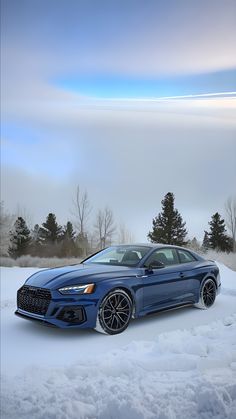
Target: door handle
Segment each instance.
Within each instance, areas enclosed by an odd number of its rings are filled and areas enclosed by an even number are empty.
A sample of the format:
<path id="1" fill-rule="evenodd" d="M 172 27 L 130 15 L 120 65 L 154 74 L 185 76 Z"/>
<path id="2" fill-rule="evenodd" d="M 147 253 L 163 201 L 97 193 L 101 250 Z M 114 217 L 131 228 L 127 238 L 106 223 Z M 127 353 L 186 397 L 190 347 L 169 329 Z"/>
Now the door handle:
<path id="1" fill-rule="evenodd" d="M 179 276 L 182 278 L 186 277 L 185 276 L 183 272 L 180 272 Z"/>

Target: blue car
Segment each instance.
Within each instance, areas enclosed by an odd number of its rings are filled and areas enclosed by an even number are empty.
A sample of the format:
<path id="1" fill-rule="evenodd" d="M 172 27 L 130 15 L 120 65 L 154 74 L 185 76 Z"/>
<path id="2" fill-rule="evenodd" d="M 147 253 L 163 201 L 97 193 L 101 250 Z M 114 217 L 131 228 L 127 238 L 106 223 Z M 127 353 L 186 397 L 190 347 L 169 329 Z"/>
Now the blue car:
<path id="1" fill-rule="evenodd" d="M 140 317 L 159 311 L 191 305 L 204 309 L 211 308 L 221 287 L 219 270 L 216 264 L 189 250 L 181 247 L 160 244 L 156 245 L 148 244 L 146 245 L 127 245 L 113 246 L 105 249 L 86 259 L 80 264 L 40 271 L 32 275 L 18 291 L 17 296 L 17 309 L 15 314 L 23 318 L 39 321 L 45 324 L 65 328 L 93 328 L 98 331 L 111 335 L 123 332 L 127 327 L 131 319 Z"/>

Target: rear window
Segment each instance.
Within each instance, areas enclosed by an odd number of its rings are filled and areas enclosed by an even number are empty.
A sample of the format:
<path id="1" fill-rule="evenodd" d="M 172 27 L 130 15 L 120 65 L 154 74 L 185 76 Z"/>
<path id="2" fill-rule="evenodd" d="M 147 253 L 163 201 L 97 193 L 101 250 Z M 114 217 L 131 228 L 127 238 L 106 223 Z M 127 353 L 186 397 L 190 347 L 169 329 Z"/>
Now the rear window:
<path id="1" fill-rule="evenodd" d="M 168 266 L 172 265 L 180 263 L 179 262 L 178 257 L 176 251 L 176 249 L 170 248 L 161 248 L 152 253 L 151 255 L 145 263 L 145 266 L 148 266 L 153 264 L 154 263 L 161 263 L 165 266 Z"/>
<path id="2" fill-rule="evenodd" d="M 178 253 L 180 260 L 181 263 L 187 263 L 192 262 L 196 260 L 194 256 L 190 253 L 188 251 L 182 250 L 178 250 Z"/>

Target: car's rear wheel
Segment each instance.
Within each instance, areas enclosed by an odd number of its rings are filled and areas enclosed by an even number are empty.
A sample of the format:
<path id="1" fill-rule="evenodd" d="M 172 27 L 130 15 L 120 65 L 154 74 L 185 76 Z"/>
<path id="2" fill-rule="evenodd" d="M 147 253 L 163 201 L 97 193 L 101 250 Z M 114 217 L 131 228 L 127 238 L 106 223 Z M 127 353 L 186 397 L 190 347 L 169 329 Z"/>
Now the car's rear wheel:
<path id="1" fill-rule="evenodd" d="M 99 332 L 108 334 L 112 335 L 120 333 L 124 331 L 127 327 L 130 321 L 132 314 L 132 302 L 129 296 L 123 289 L 117 289 L 112 291 L 104 297 L 99 308 L 97 318 L 95 330 Z"/>
<path id="2" fill-rule="evenodd" d="M 197 308 L 206 309 L 210 308 L 214 303 L 215 302 L 216 294 L 216 285 L 213 279 L 207 279 L 203 284 L 201 288 L 199 302 L 196 304 L 195 305 Z"/>

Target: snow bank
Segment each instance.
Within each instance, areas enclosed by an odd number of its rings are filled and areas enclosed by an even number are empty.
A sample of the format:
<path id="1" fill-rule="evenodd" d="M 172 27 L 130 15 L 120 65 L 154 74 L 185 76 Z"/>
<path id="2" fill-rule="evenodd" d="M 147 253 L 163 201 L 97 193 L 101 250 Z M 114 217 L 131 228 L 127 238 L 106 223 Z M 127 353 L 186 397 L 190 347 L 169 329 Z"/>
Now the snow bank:
<path id="1" fill-rule="evenodd" d="M 95 357 L 88 362 L 81 362 L 67 367 L 54 369 L 28 368 L 23 375 L 17 377 L 13 380 L 5 377 L 3 383 L 3 417 L 10 419 L 16 418 L 33 418 L 41 419 L 46 418 L 98 418 L 102 419 L 173 418 L 232 418 L 236 413 L 236 314 L 226 319 L 209 325 L 187 330 L 178 331 L 160 335 L 151 342 L 133 342 L 122 349 L 114 351 L 101 358 Z"/>
<path id="2" fill-rule="evenodd" d="M 207 253 L 203 254 L 203 258 L 204 257 L 207 259 L 215 260 L 218 262 L 227 266 L 231 269 L 235 271 L 236 271 L 236 253 L 217 252 L 213 250 L 208 250 Z"/>
<path id="3" fill-rule="evenodd" d="M 0 257 L 0 265 L 6 267 L 24 267 L 47 268 L 51 268 L 68 265 L 79 263 L 83 259 L 78 257 L 69 258 L 65 258 L 51 257 L 51 258 L 32 256 L 28 255 L 24 255 L 17 258 L 18 259 L 13 259 L 9 257 Z"/>
<path id="4" fill-rule="evenodd" d="M 181 419 L 186 418 L 207 419 L 212 418 L 223 419 L 236 417 L 236 297 L 233 293 L 236 289 L 236 274 L 224 266 L 220 266 L 223 289 L 223 293 L 217 299 L 216 305 L 211 310 L 205 311 L 190 308 L 162 314 L 133 322 L 124 334 L 110 337 L 84 331 L 66 334 L 62 331 L 38 326 L 13 317 L 11 308 L 7 303 L 3 311 L 3 336 L 7 344 L 3 349 L 4 373 L 2 379 L 2 418 L 59 419 L 96 419 Z M 3 301 L 13 301 L 13 294 L 26 273 L 22 268 L 5 268 L 3 282 L 9 282 L 6 287 L 3 283 Z M 15 369 L 15 375 L 11 370 L 13 364 Z"/>

